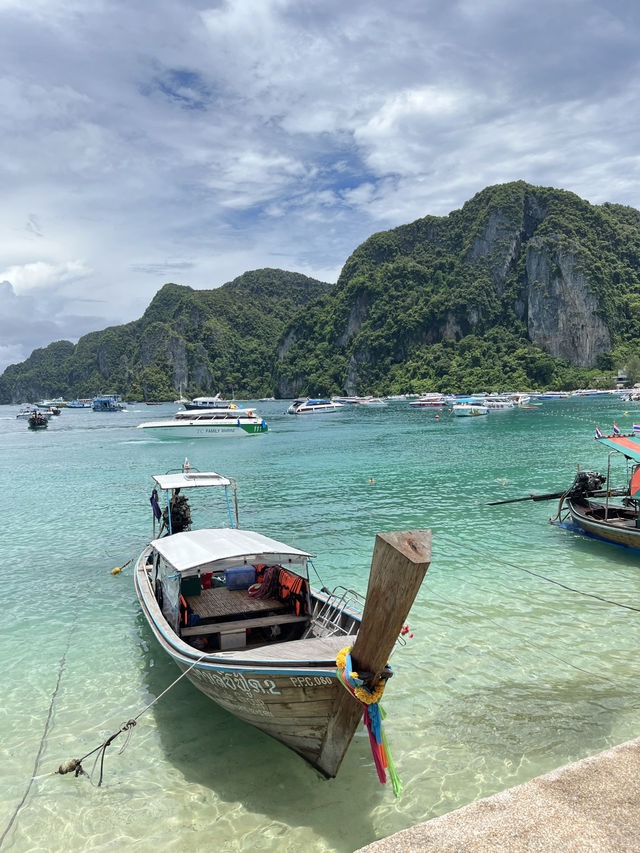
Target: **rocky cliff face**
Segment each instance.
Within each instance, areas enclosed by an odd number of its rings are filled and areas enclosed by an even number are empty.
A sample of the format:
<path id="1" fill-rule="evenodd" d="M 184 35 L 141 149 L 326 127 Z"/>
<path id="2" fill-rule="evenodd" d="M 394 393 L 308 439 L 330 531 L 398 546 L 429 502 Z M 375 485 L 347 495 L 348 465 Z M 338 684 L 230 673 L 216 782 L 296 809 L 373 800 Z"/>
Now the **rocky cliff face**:
<path id="1" fill-rule="evenodd" d="M 495 325 L 526 330 L 527 339 L 552 355 L 578 367 L 594 367 L 598 356 L 612 349 L 612 333 L 606 322 L 617 312 L 603 310 L 599 293 L 605 292 L 602 279 L 596 280 L 587 260 L 600 235 L 600 211 L 572 194 L 548 188 L 536 188 L 520 182 L 484 190 L 460 210 L 439 219 L 430 217 L 371 237 L 345 262 L 329 312 L 345 318 L 332 340 L 322 343 L 344 359 L 344 388 L 347 393 L 360 393 L 376 362 L 399 363 L 421 347 L 447 340 L 456 342 L 471 334 L 483 336 Z M 282 364 L 295 344 L 304 341 L 307 352 L 314 351 L 314 333 L 293 324 L 287 331 L 277 357 Z M 290 360 L 287 379 L 281 374 L 278 388 L 282 394 L 300 393 L 306 378 Z M 385 329 L 389 322 L 394 330 L 394 339 Z M 599 275 L 605 264 L 598 258 Z M 324 326 L 322 315 L 315 328 Z"/>
<path id="2" fill-rule="evenodd" d="M 589 281 L 579 266 L 573 253 L 562 250 L 555 241 L 533 238 L 527 247 L 526 256 L 526 269 L 528 284 L 526 291 L 527 307 L 527 326 L 529 338 L 552 355 L 582 367 L 593 366 L 597 356 L 611 349 L 611 338 L 607 327 L 598 313 L 599 301 L 590 288 Z"/>

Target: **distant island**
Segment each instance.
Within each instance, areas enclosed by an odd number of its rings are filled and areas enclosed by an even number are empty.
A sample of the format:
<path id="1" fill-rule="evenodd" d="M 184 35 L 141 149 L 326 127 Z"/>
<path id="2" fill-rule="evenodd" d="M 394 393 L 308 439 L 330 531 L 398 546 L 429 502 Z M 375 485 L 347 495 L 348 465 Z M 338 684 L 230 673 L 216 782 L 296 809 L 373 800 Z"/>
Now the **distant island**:
<path id="1" fill-rule="evenodd" d="M 84 335 L 76 344 L 62 340 L 35 351 L 23 363 L 9 366 L 0 377 L 0 403 L 19 402 L 47 397 L 86 397 L 107 388 L 129 399 L 162 400 L 217 393 L 245 398 L 335 394 L 374 394 L 431 391 L 466 393 L 482 391 L 611 387 L 617 370 L 625 367 L 630 381 L 640 381 L 640 211 L 615 204 L 594 205 L 565 190 L 532 186 L 520 181 L 486 188 L 446 217 L 429 217 L 371 236 L 348 257 L 336 284 L 324 283 L 297 273 L 274 269 L 253 270 L 216 289 L 198 290 L 172 283 L 162 286 L 140 320 Z"/>

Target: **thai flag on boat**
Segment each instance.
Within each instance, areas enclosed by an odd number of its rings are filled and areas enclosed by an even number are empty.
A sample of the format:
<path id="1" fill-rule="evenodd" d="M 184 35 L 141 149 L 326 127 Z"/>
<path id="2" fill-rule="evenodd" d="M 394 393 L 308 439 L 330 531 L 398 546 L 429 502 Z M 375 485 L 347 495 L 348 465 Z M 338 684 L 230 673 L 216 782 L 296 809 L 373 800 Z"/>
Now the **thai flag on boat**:
<path id="1" fill-rule="evenodd" d="M 599 428 L 600 427 L 596 426 L 595 431 L 595 439 L 598 439 L 603 437 L 603 433 L 602 432 Z"/>
<path id="2" fill-rule="evenodd" d="M 618 426 L 614 421 L 613 426 L 613 434 L 617 436 L 621 434 Z"/>
<path id="3" fill-rule="evenodd" d="M 640 424 L 634 422 L 633 425 L 633 432 L 640 432 Z"/>

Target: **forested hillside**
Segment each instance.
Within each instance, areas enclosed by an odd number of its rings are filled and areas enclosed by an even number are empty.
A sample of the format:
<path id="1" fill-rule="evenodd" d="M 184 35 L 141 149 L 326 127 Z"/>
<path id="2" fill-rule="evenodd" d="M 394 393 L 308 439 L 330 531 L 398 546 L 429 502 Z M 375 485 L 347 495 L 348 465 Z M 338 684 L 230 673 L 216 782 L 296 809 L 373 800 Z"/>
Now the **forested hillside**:
<path id="1" fill-rule="evenodd" d="M 7 403 L 47 396 L 85 396 L 108 390 L 139 399 L 173 399 L 178 392 L 192 396 L 220 391 L 241 397 L 424 391 L 471 392 L 482 390 L 569 388 L 599 384 L 610 388 L 616 369 L 627 365 L 637 381 L 640 377 L 640 211 L 612 204 L 594 205 L 567 191 L 532 186 L 520 181 L 487 188 L 446 217 L 427 216 L 412 223 L 371 236 L 347 259 L 336 286 L 290 272 L 267 270 L 248 272 L 218 289 L 198 291 L 171 283 L 162 287 L 140 320 L 83 336 L 76 345 L 59 341 L 33 353 L 23 364 L 9 366 L 0 379 L 0 401 Z"/>
<path id="2" fill-rule="evenodd" d="M 83 336 L 76 345 L 62 341 L 34 351 L 24 363 L 8 367 L 0 378 L 0 402 L 36 400 L 44 396 L 61 397 L 90 396 L 100 392 L 115 391 L 130 399 L 173 400 L 179 392 L 188 395 L 222 393 L 245 397 L 270 395 L 273 384 L 272 369 L 276 344 L 290 318 L 332 286 L 299 274 L 273 269 L 264 269 L 246 273 L 220 288 L 196 291 L 189 287 L 168 283 L 158 292 L 141 318 L 129 324 L 112 327 Z"/>
<path id="3" fill-rule="evenodd" d="M 515 183 L 487 188 L 447 217 L 426 217 L 408 225 L 373 235 L 348 258 L 336 287 L 289 327 L 279 349 L 278 390 L 283 397 L 305 392 L 320 393 L 341 389 L 350 393 L 431 389 L 456 393 L 509 388 L 578 387 L 588 382 L 610 381 L 613 371 L 640 350 L 640 212 L 616 205 L 593 206 L 570 192 Z"/>

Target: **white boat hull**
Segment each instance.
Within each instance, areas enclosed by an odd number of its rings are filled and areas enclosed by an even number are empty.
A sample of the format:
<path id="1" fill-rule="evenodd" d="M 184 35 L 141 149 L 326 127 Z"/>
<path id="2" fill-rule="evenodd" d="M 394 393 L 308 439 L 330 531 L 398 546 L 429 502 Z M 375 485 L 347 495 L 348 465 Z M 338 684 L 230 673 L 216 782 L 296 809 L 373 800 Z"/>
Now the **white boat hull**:
<path id="1" fill-rule="evenodd" d="M 207 437 L 235 437 L 252 435 L 264 432 L 264 430 L 258 426 L 254 432 L 247 431 L 253 425 L 249 425 L 246 430 L 236 425 L 186 424 L 176 424 L 169 422 L 165 424 L 142 424 L 137 427 L 146 434 L 165 439 L 177 439 Z"/>

